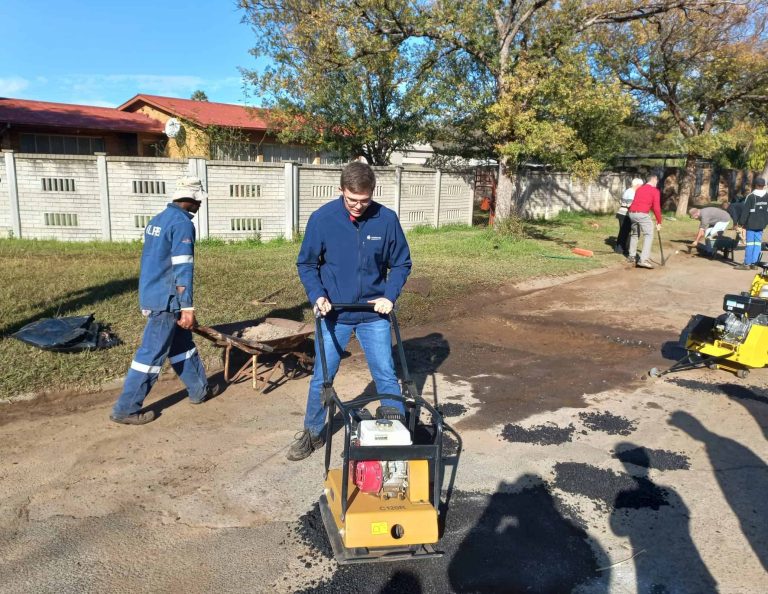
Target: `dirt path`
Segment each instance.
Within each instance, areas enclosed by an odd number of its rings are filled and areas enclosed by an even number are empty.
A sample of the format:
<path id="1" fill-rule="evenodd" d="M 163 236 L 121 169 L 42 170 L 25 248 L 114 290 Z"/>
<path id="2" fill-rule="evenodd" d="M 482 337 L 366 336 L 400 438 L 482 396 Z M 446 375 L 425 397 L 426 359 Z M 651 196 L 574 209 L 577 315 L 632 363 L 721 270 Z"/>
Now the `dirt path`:
<path id="1" fill-rule="evenodd" d="M 0 592 L 164 591 L 173 592 L 444 592 L 448 591 L 621 592 L 752 592 L 767 590 L 768 544 L 768 443 L 768 374 L 761 369 L 742 381 L 724 372 L 700 371 L 652 382 L 639 379 L 650 366 L 669 364 L 662 358 L 694 312 L 718 314 L 724 293 L 745 290 L 752 276 L 721 264 L 677 255 L 662 270 L 615 269 L 547 286 L 541 282 L 471 296 L 442 312 L 438 320 L 405 330 L 406 347 L 416 381 L 426 398 L 436 398 L 464 441 L 442 543 L 446 556 L 436 561 L 339 568 L 330 560 L 316 509 L 322 474 L 320 455 L 299 463 L 285 462 L 286 448 L 301 425 L 307 380 L 295 380 L 266 395 L 255 394 L 247 384 L 235 385 L 201 408 L 188 405 L 177 382 L 160 382 L 152 396 L 163 415 L 145 427 L 123 427 L 106 420 L 116 391 L 89 395 L 49 397 L 0 407 Z M 363 358 L 354 349 L 336 383 L 338 393 L 351 397 L 371 388 Z"/>

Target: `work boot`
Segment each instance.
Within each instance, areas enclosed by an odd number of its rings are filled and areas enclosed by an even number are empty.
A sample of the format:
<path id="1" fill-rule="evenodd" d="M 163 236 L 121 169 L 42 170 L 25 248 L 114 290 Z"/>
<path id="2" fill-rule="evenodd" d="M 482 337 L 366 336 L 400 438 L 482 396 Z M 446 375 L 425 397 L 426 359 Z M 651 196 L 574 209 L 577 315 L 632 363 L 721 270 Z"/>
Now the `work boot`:
<path id="1" fill-rule="evenodd" d="M 212 384 L 208 386 L 205 396 L 199 400 L 194 400 L 190 399 L 190 403 L 194 405 L 198 405 L 208 401 L 216 397 L 222 393 L 224 389 L 224 385 L 218 383 L 216 384 Z"/>
<path id="2" fill-rule="evenodd" d="M 307 428 L 295 435 L 295 441 L 291 445 L 287 454 L 287 459 L 293 461 L 298 461 L 307 458 L 315 451 L 323 447 L 324 443 L 324 435 L 312 436 Z"/>
<path id="3" fill-rule="evenodd" d="M 117 423 L 129 425 L 141 425 L 149 423 L 155 419 L 155 412 L 150 410 L 151 411 L 141 412 L 123 417 L 117 417 L 113 415 L 110 415 L 110 420 Z"/>
<path id="4" fill-rule="evenodd" d="M 641 268 L 648 269 L 652 269 L 655 267 L 648 261 L 641 261 L 636 264 L 636 267 Z"/>
<path id="5" fill-rule="evenodd" d="M 740 264 L 733 267 L 736 270 L 750 270 L 751 268 L 751 266 L 746 264 Z"/>

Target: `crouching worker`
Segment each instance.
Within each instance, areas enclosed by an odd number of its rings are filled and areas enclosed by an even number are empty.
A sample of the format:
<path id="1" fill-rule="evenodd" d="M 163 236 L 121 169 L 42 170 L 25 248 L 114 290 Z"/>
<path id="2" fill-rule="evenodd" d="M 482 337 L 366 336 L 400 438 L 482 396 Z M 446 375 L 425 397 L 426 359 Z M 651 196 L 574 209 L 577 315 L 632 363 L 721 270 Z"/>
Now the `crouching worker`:
<path id="1" fill-rule="evenodd" d="M 731 239 L 723 237 L 722 234 L 731 222 L 731 216 L 728 211 L 722 208 L 714 207 L 705 207 L 703 208 L 691 208 L 688 212 L 691 218 L 699 221 L 699 227 L 696 236 L 689 246 L 696 249 L 703 254 L 710 256 L 714 255 L 719 248 L 728 251 Z M 719 232 L 708 231 L 712 229 Z"/>
<path id="2" fill-rule="evenodd" d="M 364 352 L 378 394 L 401 394 L 392 356 L 390 322 L 388 318 L 410 272 L 411 260 L 409 248 L 396 214 L 372 200 L 376 182 L 374 172 L 366 163 L 352 162 L 341 171 L 340 197 L 316 210 L 310 217 L 297 261 L 298 273 L 315 312 L 321 319 L 329 380 L 335 377 L 343 353 L 353 331 Z M 323 378 L 322 366 L 316 363 L 310 385 L 303 428 L 290 448 L 286 458 L 294 461 L 303 459 L 324 445 L 325 408 L 321 398 Z M 376 417 L 405 420 L 405 411 L 401 402 L 383 399 Z M 348 311 L 332 309 L 334 303 L 372 303 L 374 311 Z"/>
<path id="3" fill-rule="evenodd" d="M 196 324 L 193 295 L 195 229 L 192 220 L 206 196 L 199 178 L 187 177 L 180 180 L 171 202 L 164 211 L 151 219 L 145 230 L 139 284 L 139 302 L 142 312 L 147 319 L 141 345 L 136 353 L 124 382 L 123 390 L 113 408 L 110 419 L 118 423 L 137 425 L 148 423 L 156 418 L 153 411 L 141 411 L 143 402 L 157 379 L 165 360 L 169 359 L 174 370 L 184 383 L 193 404 L 203 403 L 209 393 L 206 374 L 192 338 L 191 330 Z"/>

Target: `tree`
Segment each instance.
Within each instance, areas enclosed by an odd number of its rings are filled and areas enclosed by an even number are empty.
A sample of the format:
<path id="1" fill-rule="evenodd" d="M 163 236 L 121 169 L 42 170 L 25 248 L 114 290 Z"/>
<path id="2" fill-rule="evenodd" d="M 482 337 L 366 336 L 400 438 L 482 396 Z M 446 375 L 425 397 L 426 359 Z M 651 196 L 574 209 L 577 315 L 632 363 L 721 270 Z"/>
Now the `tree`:
<path id="1" fill-rule="evenodd" d="M 613 25 L 597 32 L 595 36 L 599 49 L 595 56 L 605 69 L 617 75 L 623 84 L 633 92 L 648 111 L 666 110 L 675 122 L 683 138 L 683 148 L 687 154 L 686 169 L 677 206 L 677 215 L 685 214 L 693 192 L 696 159 L 701 156 L 711 158 L 744 145 L 743 128 L 734 127 L 732 112 L 768 88 L 768 41 L 765 30 L 766 6 L 763 1 L 751 1 L 739 4 L 717 6 L 705 11 L 691 11 L 676 9 L 641 20 Z"/>
<path id="2" fill-rule="evenodd" d="M 255 56 L 269 56 L 272 64 L 263 72 L 245 71 L 272 111 L 271 122 L 281 140 L 332 151 L 345 159 L 363 156 L 371 165 L 388 165 L 391 153 L 421 140 L 424 121 L 437 111 L 429 99 L 428 83 L 430 79 L 428 50 L 416 44 L 394 44 L 387 37 L 374 35 L 368 26 L 360 23 L 354 2 L 295 0 L 242 0 L 245 17 L 255 30 L 257 43 L 252 52 Z"/>
<path id="3" fill-rule="evenodd" d="M 206 93 L 202 90 L 197 89 L 193 92 L 190 98 L 191 100 L 196 101 L 205 101 L 205 102 L 209 101 L 209 100 Z"/>
<path id="4" fill-rule="evenodd" d="M 265 88 L 281 91 L 273 97 L 297 108 L 296 114 L 320 113 L 323 120 L 310 123 L 310 137 L 318 138 L 317 128 L 354 137 L 360 129 L 377 128 L 376 118 L 387 114 L 392 122 L 400 118 L 397 99 L 408 97 L 402 113 L 409 115 L 404 144 L 424 130 L 459 155 L 483 154 L 500 160 L 497 211 L 499 218 L 513 213 L 513 177 L 521 163 L 530 157 L 591 173 L 600 163 L 589 155 L 590 145 L 607 147 L 589 122 L 616 122 L 626 110 L 626 104 L 608 100 L 617 91 L 613 81 L 596 77 L 589 61 L 583 58 L 582 33 L 600 26 L 649 18 L 675 8 L 703 9 L 747 0 L 404 0 L 240 0 L 248 18 L 260 36 L 255 54 L 269 54 L 278 66 L 255 80 Z M 370 102 L 369 96 L 388 98 L 386 114 L 358 109 Z M 341 74 L 344 92 L 323 88 Z M 382 62 L 391 65 L 392 76 L 379 77 Z M 354 107 L 356 120 L 336 119 Z M 571 86 L 570 92 L 558 88 L 558 79 Z M 580 108 L 571 104 L 585 90 Z M 326 108 L 337 98 L 342 101 L 332 110 Z M 331 99 L 316 102 L 317 97 L 330 94 Z M 371 88 L 367 93 L 354 92 L 356 88 Z M 355 73 L 353 65 L 363 65 L 364 70 Z M 368 78 L 377 85 L 367 87 Z"/>

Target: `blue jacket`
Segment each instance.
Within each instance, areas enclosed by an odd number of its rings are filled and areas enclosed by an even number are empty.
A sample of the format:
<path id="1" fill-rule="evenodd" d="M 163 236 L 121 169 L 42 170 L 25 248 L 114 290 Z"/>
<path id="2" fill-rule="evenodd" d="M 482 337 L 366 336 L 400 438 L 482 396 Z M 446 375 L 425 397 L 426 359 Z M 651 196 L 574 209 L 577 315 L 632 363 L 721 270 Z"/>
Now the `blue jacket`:
<path id="1" fill-rule="evenodd" d="M 139 285 L 139 300 L 141 309 L 156 311 L 177 311 L 182 308 L 193 308 L 193 285 L 195 228 L 191 220 L 193 216 L 174 203 L 169 203 L 166 209 L 151 219 L 145 229 Z M 185 286 L 184 292 L 177 292 L 176 286 Z"/>
<path id="2" fill-rule="evenodd" d="M 343 203 L 344 198 L 340 197 L 315 211 L 309 219 L 297 261 L 298 273 L 311 304 L 323 295 L 333 303 L 364 303 L 374 298 L 385 297 L 395 303 L 411 270 L 411 260 L 409 248 L 396 214 L 391 210 L 373 201 L 357 221 L 352 221 Z M 348 324 L 379 319 L 380 315 L 374 312 L 342 312 L 337 313 L 339 322 Z"/>

